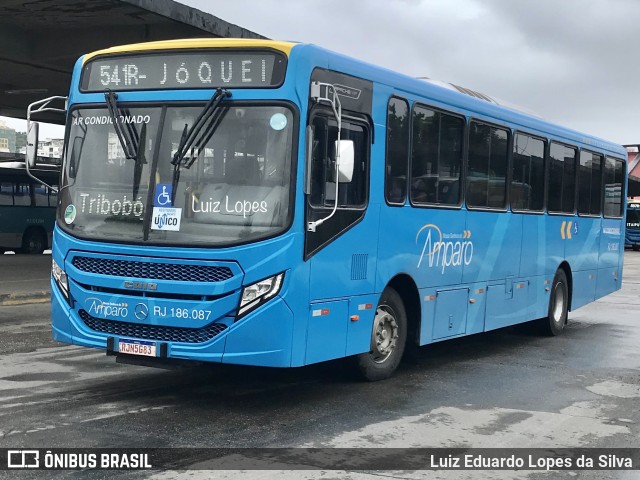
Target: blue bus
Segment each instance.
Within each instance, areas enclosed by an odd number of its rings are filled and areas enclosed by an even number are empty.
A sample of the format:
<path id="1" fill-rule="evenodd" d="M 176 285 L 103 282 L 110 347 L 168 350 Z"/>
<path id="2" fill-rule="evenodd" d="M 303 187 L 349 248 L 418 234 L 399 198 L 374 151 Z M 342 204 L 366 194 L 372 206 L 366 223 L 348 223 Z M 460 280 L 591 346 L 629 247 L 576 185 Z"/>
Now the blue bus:
<path id="1" fill-rule="evenodd" d="M 60 170 L 59 166 L 46 164 L 38 164 L 31 172 L 46 181 L 47 185 L 40 184 L 27 174 L 25 162 L 21 161 L 6 161 L 0 163 L 0 253 L 7 251 L 32 254 L 42 254 L 44 250 L 50 247 L 56 217 L 57 195 L 57 186 Z"/>
<path id="2" fill-rule="evenodd" d="M 465 88 L 407 77 L 312 45 L 262 40 L 190 39 L 114 47 L 80 57 L 75 67 L 66 112 L 66 146 L 52 256 L 52 337 L 61 342 L 101 349 L 123 362 L 149 364 L 195 361 L 277 367 L 295 367 L 346 357 L 366 380 L 381 380 L 393 374 L 406 349 L 538 319 L 547 335 L 561 334 L 571 311 L 621 288 L 627 154 L 623 147 L 546 122 Z"/>
<path id="3" fill-rule="evenodd" d="M 640 250 L 640 201 L 636 200 L 630 200 L 627 205 L 625 239 L 625 246 L 629 246 L 635 251 Z"/>

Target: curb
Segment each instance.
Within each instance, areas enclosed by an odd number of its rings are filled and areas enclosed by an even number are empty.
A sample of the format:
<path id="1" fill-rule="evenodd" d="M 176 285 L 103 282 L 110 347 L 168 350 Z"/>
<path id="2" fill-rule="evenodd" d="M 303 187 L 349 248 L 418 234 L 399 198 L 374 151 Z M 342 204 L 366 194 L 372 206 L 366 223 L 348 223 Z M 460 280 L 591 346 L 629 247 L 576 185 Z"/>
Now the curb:
<path id="1" fill-rule="evenodd" d="M 49 291 L 41 291 L 39 292 L 33 292 L 21 294 L 19 293 L 12 293 L 0 294 L 0 306 L 11 306 L 29 304 L 45 303 L 50 301 L 51 296 Z"/>

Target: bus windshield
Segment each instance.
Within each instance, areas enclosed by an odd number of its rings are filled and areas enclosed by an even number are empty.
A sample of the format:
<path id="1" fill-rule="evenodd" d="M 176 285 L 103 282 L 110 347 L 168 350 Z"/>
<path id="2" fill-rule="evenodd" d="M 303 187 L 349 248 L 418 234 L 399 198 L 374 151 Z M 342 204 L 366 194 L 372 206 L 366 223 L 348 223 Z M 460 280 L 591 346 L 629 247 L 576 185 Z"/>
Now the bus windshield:
<path id="1" fill-rule="evenodd" d="M 634 229 L 640 229 L 640 203 L 629 203 L 627 210 L 627 216 L 626 218 L 627 228 Z"/>
<path id="2" fill-rule="evenodd" d="M 178 176 L 172 162 L 186 127 L 190 127 L 202 110 L 202 105 L 192 106 L 122 107 L 115 121 L 123 123 L 128 135 L 139 145 L 136 158 L 127 158 L 113 126 L 114 119 L 105 107 L 77 109 L 71 112 L 69 137 L 60 197 L 59 224 L 70 233 L 83 238 L 192 246 L 233 245 L 271 236 L 287 228 L 291 219 L 290 205 L 292 176 L 293 114 L 287 107 L 262 105 L 223 106 L 218 126 L 208 140 L 199 149 L 191 149 L 182 161 Z"/>

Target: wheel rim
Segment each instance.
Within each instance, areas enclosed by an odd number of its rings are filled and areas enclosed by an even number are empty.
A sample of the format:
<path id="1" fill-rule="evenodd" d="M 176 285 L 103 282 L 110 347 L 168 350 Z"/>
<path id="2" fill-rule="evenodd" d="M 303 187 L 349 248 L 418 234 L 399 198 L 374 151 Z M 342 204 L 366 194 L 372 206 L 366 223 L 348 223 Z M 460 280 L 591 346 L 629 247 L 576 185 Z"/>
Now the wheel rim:
<path id="1" fill-rule="evenodd" d="M 565 305 L 565 294 L 563 286 L 561 283 L 556 283 L 554 290 L 554 305 L 552 310 L 552 314 L 554 323 L 558 324 L 562 323 Z"/>
<path id="2" fill-rule="evenodd" d="M 374 323 L 372 339 L 372 355 L 375 363 L 383 363 L 392 355 L 397 345 L 398 333 L 398 326 L 394 312 L 388 305 L 382 305 L 377 308 Z"/>

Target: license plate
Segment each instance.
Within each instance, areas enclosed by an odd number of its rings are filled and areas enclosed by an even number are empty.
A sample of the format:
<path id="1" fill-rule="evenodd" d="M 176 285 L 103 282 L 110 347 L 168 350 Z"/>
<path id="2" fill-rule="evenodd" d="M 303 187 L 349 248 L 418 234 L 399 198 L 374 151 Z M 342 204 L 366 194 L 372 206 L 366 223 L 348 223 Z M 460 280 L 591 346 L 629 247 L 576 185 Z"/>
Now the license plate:
<path id="1" fill-rule="evenodd" d="M 141 341 L 126 339 L 119 339 L 118 349 L 119 353 L 129 354 L 134 355 L 156 357 L 156 346 L 155 342 L 151 342 Z"/>

